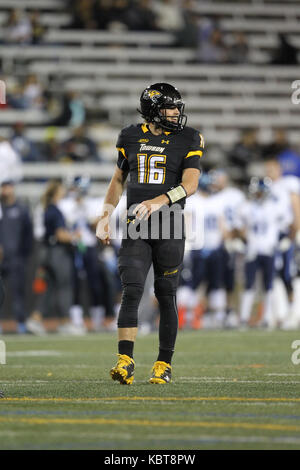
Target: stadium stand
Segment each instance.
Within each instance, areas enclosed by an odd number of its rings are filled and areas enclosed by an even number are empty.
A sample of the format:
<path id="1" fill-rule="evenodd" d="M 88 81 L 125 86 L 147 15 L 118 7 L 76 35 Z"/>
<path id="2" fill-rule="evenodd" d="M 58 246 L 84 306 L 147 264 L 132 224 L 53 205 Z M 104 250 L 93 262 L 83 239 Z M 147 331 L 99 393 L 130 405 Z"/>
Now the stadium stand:
<path id="1" fill-rule="evenodd" d="M 5 43 L 5 24 L 11 11 L 17 8 L 28 14 L 33 11 L 39 11 L 39 20 L 47 28 L 40 45 L 1 45 L 0 52 L 3 79 L 11 73 L 21 81 L 29 74 L 34 73 L 41 79 L 47 92 L 59 96 L 64 90 L 77 90 L 83 99 L 91 124 L 98 124 L 97 130 L 91 132 L 99 145 L 104 147 L 104 159 L 113 163 L 115 158 L 113 148 L 118 129 L 137 116 L 135 108 L 139 93 L 146 83 L 160 79 L 174 81 L 185 95 L 190 124 L 201 129 L 207 137 L 207 142 L 216 145 L 223 143 L 225 150 L 231 148 L 238 135 L 238 130 L 247 127 L 259 127 L 262 142 L 270 139 L 272 129 L 279 126 L 287 129 L 289 138 L 292 143 L 296 142 L 298 109 L 291 101 L 291 83 L 297 76 L 298 66 L 285 68 L 267 65 L 278 43 L 278 33 L 285 33 L 294 47 L 300 47 L 299 24 L 300 8 L 297 2 L 287 1 L 283 7 L 277 2 L 233 2 L 211 1 L 191 2 L 191 9 L 200 21 L 215 20 L 224 36 L 225 43 L 230 46 L 234 40 L 234 32 L 245 33 L 249 52 L 248 63 L 239 65 L 223 63 L 218 65 L 197 63 L 195 49 L 175 47 L 175 34 L 167 31 L 144 32 L 130 31 L 73 30 L 68 28 L 72 17 L 68 3 L 53 0 L 9 1 L 0 0 L 0 23 L 2 27 L 2 43 Z M 1 109 L 2 134 L 8 135 L 8 127 L 16 121 L 27 123 L 27 133 L 37 142 L 45 132 L 39 127 L 48 125 L 51 121 L 48 110 L 27 109 L 23 110 Z M 67 128 L 59 130 L 58 138 L 67 137 L 70 133 Z"/>

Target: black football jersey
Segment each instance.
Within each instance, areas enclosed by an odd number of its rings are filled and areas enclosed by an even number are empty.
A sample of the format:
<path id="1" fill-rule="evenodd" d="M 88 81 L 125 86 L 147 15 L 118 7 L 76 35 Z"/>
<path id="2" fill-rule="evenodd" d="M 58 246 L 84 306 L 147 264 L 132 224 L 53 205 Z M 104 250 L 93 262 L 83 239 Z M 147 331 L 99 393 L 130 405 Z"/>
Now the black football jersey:
<path id="1" fill-rule="evenodd" d="M 117 147 L 119 154 L 117 164 L 120 169 L 129 173 L 127 191 L 127 207 L 155 197 L 165 193 L 172 188 L 181 183 L 183 170 L 187 168 L 195 168 L 200 170 L 200 157 L 202 157 L 204 148 L 204 140 L 202 135 L 196 130 L 190 127 L 186 127 L 179 133 L 164 132 L 158 136 L 152 134 L 146 123 L 142 124 L 132 125 L 123 129 L 119 135 L 117 143 Z"/>

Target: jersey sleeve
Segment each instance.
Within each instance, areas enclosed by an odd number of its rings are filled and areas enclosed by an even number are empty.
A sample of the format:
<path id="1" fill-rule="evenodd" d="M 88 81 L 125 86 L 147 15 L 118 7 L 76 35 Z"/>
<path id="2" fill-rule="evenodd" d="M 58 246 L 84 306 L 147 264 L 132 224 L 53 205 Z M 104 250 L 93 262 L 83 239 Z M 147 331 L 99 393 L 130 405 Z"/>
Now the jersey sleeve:
<path id="1" fill-rule="evenodd" d="M 292 194 L 293 193 L 298 195 L 300 192 L 300 185 L 299 178 L 294 176 L 287 176 L 286 179 L 288 191 Z"/>
<path id="2" fill-rule="evenodd" d="M 55 231 L 60 228 L 66 228 L 66 224 L 65 219 L 61 211 L 59 210 L 58 210 L 50 214 L 50 219 L 52 223 L 53 227 Z"/>
<path id="3" fill-rule="evenodd" d="M 204 139 L 202 135 L 203 134 L 201 134 L 195 130 L 195 131 L 192 136 L 190 148 L 189 148 L 187 153 L 184 158 L 183 163 L 183 169 L 190 168 L 195 168 L 201 170 L 200 159 L 203 155 L 204 149 Z"/>
<path id="4" fill-rule="evenodd" d="M 116 146 L 116 147 L 118 151 L 118 156 L 117 165 L 121 170 L 125 172 L 129 171 L 128 157 L 126 154 L 126 145 L 125 141 L 124 130 L 119 134 Z"/>

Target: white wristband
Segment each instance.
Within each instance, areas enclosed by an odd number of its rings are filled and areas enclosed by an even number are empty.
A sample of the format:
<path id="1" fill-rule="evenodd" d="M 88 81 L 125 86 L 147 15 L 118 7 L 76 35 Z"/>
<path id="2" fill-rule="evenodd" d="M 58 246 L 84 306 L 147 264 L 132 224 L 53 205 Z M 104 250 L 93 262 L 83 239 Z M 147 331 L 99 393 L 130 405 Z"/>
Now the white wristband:
<path id="1" fill-rule="evenodd" d="M 183 186 L 181 185 L 180 185 L 176 187 L 167 192 L 166 194 L 172 204 L 186 198 L 187 194 Z"/>

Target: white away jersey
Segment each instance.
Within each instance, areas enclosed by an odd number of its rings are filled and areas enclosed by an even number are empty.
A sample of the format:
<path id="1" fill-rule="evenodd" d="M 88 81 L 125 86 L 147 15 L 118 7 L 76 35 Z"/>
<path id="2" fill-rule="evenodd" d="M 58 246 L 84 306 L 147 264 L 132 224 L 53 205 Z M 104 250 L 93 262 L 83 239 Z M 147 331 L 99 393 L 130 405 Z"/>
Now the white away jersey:
<path id="1" fill-rule="evenodd" d="M 276 199 L 269 197 L 267 200 L 261 201 L 250 200 L 244 203 L 240 210 L 240 226 L 246 229 L 247 243 L 247 254 L 246 256 L 248 260 L 254 259 L 258 255 L 265 255 L 269 256 L 273 255 L 278 244 L 279 236 L 283 225 L 289 220 L 284 205 L 280 204 Z"/>
<path id="2" fill-rule="evenodd" d="M 237 227 L 239 210 L 244 202 L 247 200 L 243 192 L 237 188 L 229 186 L 220 191 L 216 195 L 216 197 L 219 198 L 219 202 L 222 207 L 223 214 L 226 228 L 229 232 L 230 231 Z"/>
<path id="3" fill-rule="evenodd" d="M 286 220 L 286 224 L 282 226 L 282 231 L 287 232 L 290 224 L 292 223 L 294 215 L 293 216 L 293 211 L 291 199 L 291 194 L 296 194 L 300 195 L 300 182 L 298 177 L 292 176 L 284 176 L 277 180 L 278 181 L 273 181 L 271 189 L 272 193 L 277 200 L 285 207 L 285 211 L 288 213 L 288 217 Z"/>
<path id="4" fill-rule="evenodd" d="M 74 230 L 80 230 L 81 240 L 86 246 L 95 246 L 97 242 L 94 229 L 92 229 L 90 225 L 94 222 L 97 216 L 97 212 L 100 206 L 100 202 L 99 198 L 94 198 L 86 197 L 79 201 L 72 197 L 67 197 L 59 201 L 58 205 L 66 220 L 66 223 L 69 229 Z"/>
<path id="5" fill-rule="evenodd" d="M 186 199 L 185 213 L 187 246 L 191 249 L 197 250 L 202 248 L 208 250 L 214 250 L 219 248 L 223 242 L 222 224 L 224 224 L 223 213 L 223 207 L 220 203 L 220 199 L 214 195 L 204 196 L 199 192 L 198 192 Z"/>

